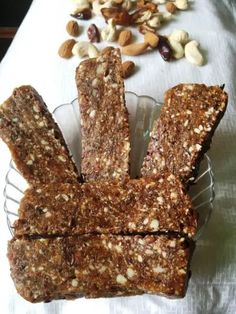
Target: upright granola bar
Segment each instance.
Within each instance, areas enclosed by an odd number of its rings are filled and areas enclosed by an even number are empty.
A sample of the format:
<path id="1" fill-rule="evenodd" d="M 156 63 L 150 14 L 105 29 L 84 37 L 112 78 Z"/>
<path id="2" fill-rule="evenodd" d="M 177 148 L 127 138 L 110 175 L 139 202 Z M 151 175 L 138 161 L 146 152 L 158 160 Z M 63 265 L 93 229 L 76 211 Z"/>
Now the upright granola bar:
<path id="1" fill-rule="evenodd" d="M 128 173 L 130 148 L 128 114 L 125 104 L 124 93 L 124 86 L 122 76 L 121 60 L 119 49 L 111 49 L 95 59 L 89 59 L 81 62 L 76 71 L 76 81 L 79 94 L 79 102 L 81 117 L 82 147 L 82 158 L 81 171 L 85 181 L 104 179 L 117 179 L 125 177 Z"/>
<path id="2" fill-rule="evenodd" d="M 162 235 L 138 236 L 84 235 L 86 236 L 61 238 L 28 240 L 24 239 L 12 239 L 8 246 L 8 257 L 10 262 L 11 274 L 18 293 L 24 298 L 31 302 L 49 301 L 53 299 L 59 299 L 63 298 L 72 299 L 82 296 L 90 298 L 121 296 L 147 293 L 154 294 L 163 294 L 170 297 L 184 297 L 189 276 L 189 265 L 192 249 L 190 242 L 178 236 Z"/>
<path id="3" fill-rule="evenodd" d="M 92 233 L 128 234 L 135 233 L 167 232 L 171 231 L 187 235 L 191 237 L 195 235 L 197 227 L 197 214 L 192 208 L 190 197 L 186 194 L 180 181 L 173 175 L 169 173 L 160 173 L 156 178 L 144 178 L 136 180 L 92 182 L 81 184 L 52 184 L 28 189 L 20 205 L 19 214 L 19 220 L 14 224 L 15 237 L 28 236 L 73 235 Z"/>
<path id="4" fill-rule="evenodd" d="M 165 102 L 161 112 L 160 118 L 154 124 L 146 158 L 145 157 L 141 171 L 143 176 L 153 175 L 164 169 L 168 169 L 175 175 L 180 177 L 183 182 L 187 184 L 194 179 L 199 164 L 204 154 L 209 148 L 212 137 L 216 128 L 224 114 L 227 103 L 227 94 L 218 86 L 208 86 L 200 84 L 181 84 L 168 90 L 165 96 Z"/>
<path id="5" fill-rule="evenodd" d="M 30 86 L 21 86 L 13 91 L 13 95 L 0 106 L 0 136 L 10 149 L 14 162 L 21 173 L 30 184 L 42 183 L 65 182 L 77 182 L 78 174 L 74 163 L 71 158 L 60 130 L 48 110 L 42 99 L 35 89 Z"/>

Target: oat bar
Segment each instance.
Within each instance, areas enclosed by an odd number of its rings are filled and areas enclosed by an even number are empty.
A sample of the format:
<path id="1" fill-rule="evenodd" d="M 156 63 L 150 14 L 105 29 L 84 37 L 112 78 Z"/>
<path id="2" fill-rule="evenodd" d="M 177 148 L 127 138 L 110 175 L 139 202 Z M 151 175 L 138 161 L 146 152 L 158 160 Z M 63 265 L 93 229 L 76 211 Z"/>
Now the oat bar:
<path id="1" fill-rule="evenodd" d="M 90 59 L 82 61 L 76 71 L 76 81 L 79 94 L 79 102 L 81 118 L 82 148 L 82 154 L 81 171 L 85 181 L 105 179 L 118 179 L 127 176 L 129 165 L 129 154 L 130 150 L 128 112 L 125 105 L 124 92 L 124 87 L 122 75 L 121 59 L 119 49 L 110 49 L 95 59 Z"/>
<path id="2" fill-rule="evenodd" d="M 189 274 L 189 263 L 193 247 L 192 243 L 178 236 L 164 235 L 135 236 L 89 235 L 48 239 L 35 239 L 31 240 L 21 239 L 14 239 L 9 242 L 8 253 L 12 277 L 17 290 L 22 297 L 31 302 L 48 301 L 61 298 L 72 299 L 82 296 L 90 298 L 122 296 L 147 293 L 165 295 L 169 297 L 183 297 L 185 293 Z"/>
<path id="3" fill-rule="evenodd" d="M 160 117 L 155 123 L 153 128 L 146 158 L 145 157 L 141 171 L 143 176 L 147 176 L 155 174 L 161 170 L 168 168 L 174 174 L 180 177 L 182 181 L 186 184 L 194 180 L 197 173 L 197 169 L 204 154 L 209 148 L 212 137 L 216 128 L 224 114 L 227 103 L 227 94 L 218 86 L 208 86 L 200 84 L 181 84 L 168 90 L 165 96 L 165 102 L 162 108 Z"/>
<path id="4" fill-rule="evenodd" d="M 17 167 L 24 177 L 30 184 L 41 183 L 64 182 L 77 182 L 78 174 L 74 163 L 71 158 L 61 132 L 52 117 L 42 99 L 35 89 L 30 86 L 21 86 L 13 91 L 13 95 L 0 106 L 0 136 L 10 149 L 13 159 Z"/>
<path id="5" fill-rule="evenodd" d="M 28 189 L 20 205 L 19 214 L 19 220 L 14 224 L 15 236 L 19 237 L 22 236 L 69 235 L 74 235 L 90 233 L 129 234 L 134 233 L 166 232 L 171 231 L 187 235 L 192 238 L 195 235 L 197 227 L 197 215 L 195 210 L 193 210 L 190 198 L 185 192 L 181 183 L 175 176 L 169 173 L 160 173 L 157 177 L 118 181 L 89 182 L 82 185 L 78 184 L 52 184 Z"/>

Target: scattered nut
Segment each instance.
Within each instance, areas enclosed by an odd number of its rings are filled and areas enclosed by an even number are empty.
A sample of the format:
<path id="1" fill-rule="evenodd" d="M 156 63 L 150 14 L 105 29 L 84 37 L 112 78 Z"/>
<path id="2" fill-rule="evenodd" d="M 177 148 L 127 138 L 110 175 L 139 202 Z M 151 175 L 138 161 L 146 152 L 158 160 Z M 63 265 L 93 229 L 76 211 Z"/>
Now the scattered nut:
<path id="1" fill-rule="evenodd" d="M 186 44 L 184 50 L 186 59 L 191 63 L 195 65 L 199 66 L 203 65 L 204 61 L 203 57 L 201 53 L 198 48 L 199 47 L 199 43 L 197 41 L 193 40 Z"/>
<path id="2" fill-rule="evenodd" d="M 172 49 L 167 39 L 163 36 L 159 36 L 159 40 L 157 48 L 159 52 L 164 60 L 165 61 L 170 61 L 170 60 L 172 56 Z"/>
<path id="3" fill-rule="evenodd" d="M 145 10 L 141 9 L 139 10 L 138 10 L 133 13 L 132 12 L 131 18 L 132 16 L 132 23 L 139 24 L 141 24 L 146 21 L 149 21 L 152 16 L 152 12 L 149 10 Z"/>
<path id="4" fill-rule="evenodd" d="M 92 16 L 91 10 L 87 8 L 81 10 L 80 9 L 76 11 L 76 13 L 70 15 L 73 17 L 77 19 L 81 19 L 86 20 L 90 19 Z"/>
<path id="5" fill-rule="evenodd" d="M 126 61 L 122 63 L 122 76 L 124 79 L 127 78 L 133 74 L 135 67 L 135 63 L 131 61 Z"/>
<path id="6" fill-rule="evenodd" d="M 101 4 L 99 0 L 95 0 L 92 2 L 92 6 L 93 12 L 95 15 L 102 15 L 101 9 L 102 10 L 104 8 L 111 8 L 113 5 L 113 0 L 109 0 L 102 4 Z"/>
<path id="7" fill-rule="evenodd" d="M 87 34 L 90 41 L 91 42 L 99 42 L 100 40 L 100 34 L 98 29 L 96 25 L 95 24 L 91 24 L 88 28 L 87 30 Z"/>
<path id="8" fill-rule="evenodd" d="M 132 56 L 136 56 L 142 54 L 147 50 L 148 46 L 148 44 L 146 43 L 133 43 L 135 44 L 131 44 L 124 47 L 122 47 L 121 52 L 122 54 Z"/>
<path id="9" fill-rule="evenodd" d="M 123 0 L 122 3 L 122 8 L 127 10 L 128 11 L 131 9 L 134 1 L 130 0 Z M 115 1 L 119 1 L 121 0 L 117 0 Z"/>
<path id="10" fill-rule="evenodd" d="M 69 39 L 65 41 L 64 41 L 59 48 L 58 52 L 59 56 L 63 58 L 67 58 L 67 59 L 73 56 L 72 50 L 73 48 L 76 43 L 77 42 L 73 39 Z"/>
<path id="11" fill-rule="evenodd" d="M 172 2 L 167 2 L 165 8 L 166 6 L 166 10 L 172 14 L 174 14 L 177 8 L 175 4 Z"/>
<path id="12" fill-rule="evenodd" d="M 179 59 L 183 57 L 184 55 L 184 49 L 180 42 L 179 42 L 175 40 L 170 37 L 171 38 L 168 38 L 170 45 L 173 51 L 173 56 L 175 59 Z"/>
<path id="13" fill-rule="evenodd" d="M 144 36 L 144 42 L 148 43 L 150 47 L 154 48 L 157 47 L 159 41 L 159 37 L 155 34 L 151 32 L 147 32 Z"/>
<path id="14" fill-rule="evenodd" d="M 71 20 L 67 23 L 66 28 L 66 29 L 69 35 L 75 37 L 77 37 L 79 34 L 79 26 L 77 22 L 73 20 Z"/>
<path id="15" fill-rule="evenodd" d="M 179 30 L 177 29 L 173 31 L 169 37 L 170 38 L 184 45 L 189 41 L 189 35 L 186 31 L 182 30 Z"/>
<path id="16" fill-rule="evenodd" d="M 113 19 L 115 23 L 115 24 L 120 25 L 127 26 L 132 24 L 132 17 L 133 16 L 129 15 L 128 11 L 122 8 L 110 7 L 112 8 L 102 8 L 101 11 L 106 21 L 110 20 L 108 19 Z"/>
<path id="17" fill-rule="evenodd" d="M 139 32 L 143 34 L 146 34 L 144 33 L 150 32 L 155 33 L 156 31 L 156 29 L 155 28 L 150 26 L 149 26 L 146 22 L 142 24 L 139 26 Z"/>
<path id="18" fill-rule="evenodd" d="M 132 38 L 132 32 L 129 30 L 124 30 L 122 31 L 121 31 L 119 35 L 118 42 L 120 46 L 125 46 L 129 44 L 131 42 Z"/>
<path id="19" fill-rule="evenodd" d="M 176 7 L 180 10 L 184 10 L 188 9 L 188 0 L 176 0 L 174 3 Z"/>
<path id="20" fill-rule="evenodd" d="M 89 42 L 79 42 L 75 44 L 72 50 L 73 55 L 77 56 L 81 58 L 85 57 L 94 58 L 98 56 L 99 52 L 99 51 L 96 47 L 96 46 Z"/>
<path id="21" fill-rule="evenodd" d="M 73 0 L 74 5 L 74 9 L 72 13 L 75 14 L 76 12 L 76 11 L 80 10 L 80 11 L 87 8 L 90 8 L 90 4 L 88 0 Z"/>
<path id="22" fill-rule="evenodd" d="M 154 3 L 150 1 L 142 0 L 138 0 L 137 3 L 137 8 L 148 10 L 152 12 L 153 12 L 153 13 L 158 11 L 157 5 Z"/>
<path id="23" fill-rule="evenodd" d="M 108 24 L 106 28 L 102 29 L 101 34 L 102 39 L 106 41 L 115 41 L 117 37 L 117 31 L 116 26 L 113 19 L 109 19 L 111 20 L 108 20 Z"/>

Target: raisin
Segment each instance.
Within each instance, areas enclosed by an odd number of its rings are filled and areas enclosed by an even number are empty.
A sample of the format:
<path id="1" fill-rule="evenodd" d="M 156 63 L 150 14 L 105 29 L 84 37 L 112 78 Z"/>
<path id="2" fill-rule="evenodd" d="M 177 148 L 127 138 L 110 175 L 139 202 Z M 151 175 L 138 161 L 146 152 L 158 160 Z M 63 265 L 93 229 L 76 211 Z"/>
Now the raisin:
<path id="1" fill-rule="evenodd" d="M 77 19 L 89 20 L 92 16 L 91 10 L 87 8 L 85 9 L 81 10 L 83 11 L 78 12 L 75 14 L 71 14 L 71 16 Z"/>
<path id="2" fill-rule="evenodd" d="M 95 24 L 91 24 L 88 28 L 87 30 L 87 34 L 90 41 L 91 42 L 99 42 L 100 40 L 100 34 L 98 29 Z"/>
<path id="3" fill-rule="evenodd" d="M 157 48 L 160 54 L 164 60 L 165 61 L 170 61 L 170 60 L 172 56 L 172 49 L 167 39 L 163 36 L 159 36 L 159 40 Z"/>

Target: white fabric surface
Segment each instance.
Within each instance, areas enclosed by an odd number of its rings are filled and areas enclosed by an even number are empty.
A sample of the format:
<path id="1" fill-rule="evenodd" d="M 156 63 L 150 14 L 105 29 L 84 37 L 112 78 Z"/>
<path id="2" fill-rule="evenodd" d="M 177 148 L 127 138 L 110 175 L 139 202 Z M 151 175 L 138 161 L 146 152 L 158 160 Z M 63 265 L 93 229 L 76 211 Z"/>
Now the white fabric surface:
<path id="1" fill-rule="evenodd" d="M 156 296 L 142 296 L 123 298 L 91 300 L 80 299 L 75 301 L 56 301 L 49 304 L 30 304 L 17 295 L 9 274 L 9 268 L 6 256 L 6 244 L 10 236 L 2 209 L 4 200 L 2 193 L 4 186 L 4 178 L 7 171 L 10 156 L 5 145 L 0 142 L 0 156 L 1 160 L 0 175 L 0 241 L 1 245 L 0 256 L 0 288 L 1 302 L 0 309 L 1 313 L 89 313 L 105 314 L 109 313 L 120 314 L 189 313 L 193 314 L 212 313 L 216 314 L 229 313 L 236 313 L 236 176 L 235 170 L 236 154 L 235 138 L 236 134 L 236 85 L 235 81 L 236 73 L 236 39 L 235 35 L 236 27 L 236 0 L 195 0 L 189 11 L 176 14 L 174 21 L 160 30 L 164 34 L 168 34 L 173 28 L 182 28 L 188 31 L 193 39 L 199 40 L 207 60 L 207 64 L 199 68 L 193 66 L 183 59 L 177 62 L 165 63 L 155 51 L 134 59 L 139 68 L 138 73 L 126 81 L 126 89 L 141 94 L 150 95 L 162 101 L 164 91 L 176 84 L 183 82 L 202 82 L 212 85 L 225 83 L 225 89 L 229 94 L 229 104 L 227 112 L 213 140 L 210 155 L 212 160 L 216 183 L 216 199 L 214 203 L 214 211 L 209 226 L 197 244 L 192 263 L 192 275 L 186 297 L 180 300 L 169 300 L 165 298 Z M 65 23 L 69 20 L 70 0 L 35 0 L 34 1 L 7 54 L 0 64 L 0 103 L 11 94 L 13 87 L 23 84 L 31 84 L 39 91 L 51 110 L 60 104 L 69 102 L 76 97 L 76 89 L 74 80 L 75 70 L 78 60 L 74 58 L 68 61 L 58 57 L 57 52 L 59 45 L 67 36 L 65 29 Z M 98 18 L 96 24 L 104 25 Z M 86 38 L 85 34 L 80 38 Z"/>

